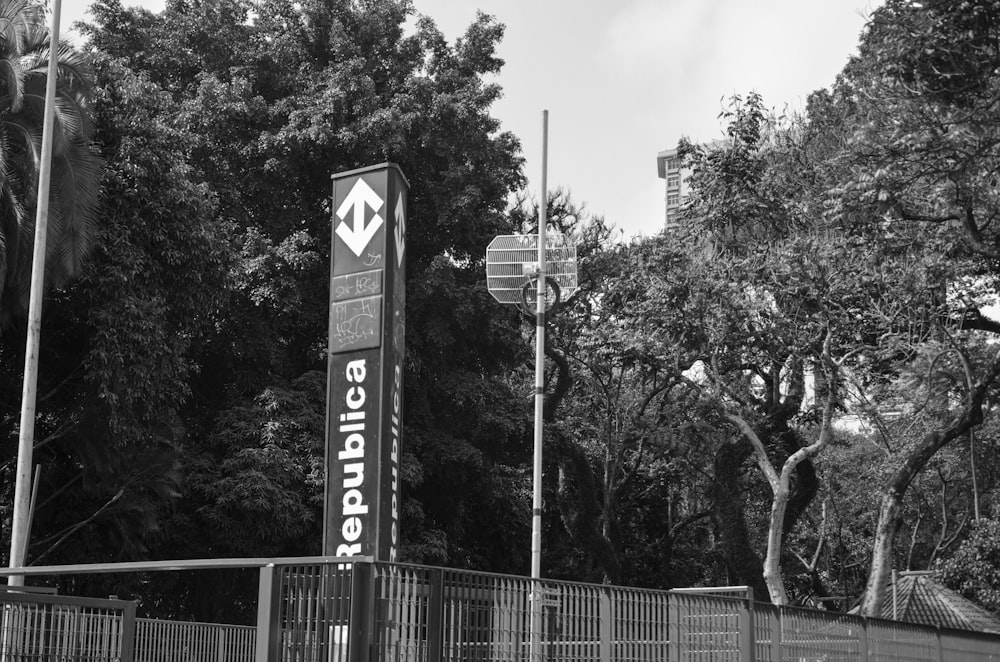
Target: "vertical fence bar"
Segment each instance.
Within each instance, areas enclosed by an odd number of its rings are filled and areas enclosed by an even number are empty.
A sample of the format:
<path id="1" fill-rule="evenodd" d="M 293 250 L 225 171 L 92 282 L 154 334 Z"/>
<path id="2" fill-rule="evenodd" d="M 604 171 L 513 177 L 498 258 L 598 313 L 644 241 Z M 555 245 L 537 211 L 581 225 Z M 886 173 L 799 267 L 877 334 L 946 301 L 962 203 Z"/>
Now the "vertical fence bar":
<path id="1" fill-rule="evenodd" d="M 681 657 L 680 650 L 681 633 L 680 632 L 680 611 L 677 596 L 672 594 L 668 596 L 668 632 L 669 644 L 668 648 L 669 656 L 668 655 L 669 662 L 680 662 Z"/>
<path id="2" fill-rule="evenodd" d="M 217 644 L 216 649 L 216 658 L 217 662 L 226 662 L 226 648 L 228 636 L 228 632 L 220 630 L 216 630 L 216 640 Z"/>
<path id="3" fill-rule="evenodd" d="M 373 606 L 375 572 L 373 562 L 354 562 L 352 566 L 348 658 L 350 662 L 370 662 L 374 630 L 373 624 L 374 612 Z"/>
<path id="4" fill-rule="evenodd" d="M 120 658 L 121 662 L 133 662 L 135 653 L 136 615 L 137 603 L 134 601 L 127 601 L 124 607 L 121 625 L 121 635 L 120 639 L 121 643 Z"/>
<path id="5" fill-rule="evenodd" d="M 276 569 L 273 563 L 260 568 L 258 594 L 258 605 L 255 662 L 278 662 L 280 654 L 281 634 L 279 623 L 281 605 L 280 582 L 276 581 Z"/>
<path id="6" fill-rule="evenodd" d="M 440 569 L 434 569 L 429 572 L 429 594 L 427 610 L 427 660 L 436 662 L 442 659 L 443 649 L 444 591 L 444 572 Z"/>
<path id="7" fill-rule="evenodd" d="M 781 606 L 776 606 L 775 608 L 768 611 L 769 616 L 770 642 L 771 660 L 774 662 L 780 662 L 782 659 L 782 645 L 783 627 L 782 622 L 783 614 Z"/>
<path id="8" fill-rule="evenodd" d="M 868 624 L 868 619 L 864 617 L 860 618 L 859 637 L 859 662 L 868 662 L 869 658 Z"/>
<path id="9" fill-rule="evenodd" d="M 740 661 L 754 662 L 755 656 L 754 616 L 753 612 L 754 606 L 752 593 L 748 591 L 747 598 L 738 602 L 738 618 L 737 622 L 738 634 L 738 646 L 740 650 Z"/>
<path id="10" fill-rule="evenodd" d="M 596 624 L 598 644 L 598 659 L 602 662 L 610 662 L 611 656 L 611 620 L 612 622 L 610 589 L 605 587 L 601 587 L 598 592 L 598 599 Z"/>

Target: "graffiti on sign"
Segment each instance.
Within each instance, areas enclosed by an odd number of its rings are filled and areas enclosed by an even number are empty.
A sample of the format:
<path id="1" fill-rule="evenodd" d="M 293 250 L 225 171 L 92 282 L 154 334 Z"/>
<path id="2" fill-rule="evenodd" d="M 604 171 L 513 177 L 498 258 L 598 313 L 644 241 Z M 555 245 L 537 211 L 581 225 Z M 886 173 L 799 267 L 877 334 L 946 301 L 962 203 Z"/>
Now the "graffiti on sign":
<path id="1" fill-rule="evenodd" d="M 381 308 L 382 296 L 375 296 L 343 301 L 336 301 L 331 304 L 330 351 L 335 353 L 347 350 L 365 349 L 378 346 L 381 329 Z"/>
<path id="2" fill-rule="evenodd" d="M 378 270 L 337 276 L 332 279 L 331 288 L 331 301 L 338 301 L 382 294 L 383 270 Z"/>

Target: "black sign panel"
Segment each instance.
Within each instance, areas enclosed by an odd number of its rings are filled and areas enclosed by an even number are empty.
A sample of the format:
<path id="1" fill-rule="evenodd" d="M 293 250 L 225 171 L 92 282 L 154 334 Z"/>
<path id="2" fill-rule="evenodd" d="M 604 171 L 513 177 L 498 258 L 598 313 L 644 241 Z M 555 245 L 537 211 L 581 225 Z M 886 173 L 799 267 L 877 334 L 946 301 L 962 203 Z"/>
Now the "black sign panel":
<path id="1" fill-rule="evenodd" d="M 325 555 L 369 556 L 388 561 L 396 560 L 399 541 L 399 462 L 401 449 L 402 390 L 405 326 L 405 239 L 407 182 L 396 165 L 388 164 L 339 174 L 333 177 L 333 238 L 331 260 L 325 512 L 323 551 Z"/>

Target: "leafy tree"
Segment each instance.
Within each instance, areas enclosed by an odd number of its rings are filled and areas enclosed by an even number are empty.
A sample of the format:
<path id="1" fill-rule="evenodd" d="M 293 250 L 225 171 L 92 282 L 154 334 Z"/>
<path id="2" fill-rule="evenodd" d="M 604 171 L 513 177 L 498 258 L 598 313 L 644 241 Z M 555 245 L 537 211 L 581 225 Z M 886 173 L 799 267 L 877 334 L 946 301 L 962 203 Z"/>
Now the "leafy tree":
<path id="1" fill-rule="evenodd" d="M 112 61 L 97 58 L 91 103 L 99 131 L 95 134 L 107 161 L 101 184 L 107 194 L 101 206 L 91 256 L 80 275 L 71 285 L 52 293 L 43 326 L 35 459 L 43 468 L 29 561 L 52 563 L 88 559 L 136 558 L 147 554 L 182 485 L 176 448 L 187 432 L 182 413 L 188 405 L 191 380 L 199 368 L 194 356 L 212 326 L 225 276 L 226 225 L 214 221 L 215 202 L 208 188 L 198 183 L 184 159 L 185 137 L 162 121 L 161 112 L 173 103 L 155 86 Z M 7 440 L 16 437 L 16 409 L 20 367 L 23 363 L 23 334 L 5 333 L 0 354 L 5 387 L 2 433 Z"/>
<path id="2" fill-rule="evenodd" d="M 0 328 L 10 326 L 13 317 L 24 312 L 28 300 L 41 147 L 48 60 L 54 49 L 57 64 L 56 100 L 52 156 L 46 255 L 46 284 L 59 287 L 79 271 L 95 234 L 101 161 L 91 143 L 94 130 L 88 94 L 94 79 L 86 58 L 66 41 L 52 50 L 42 3 L 32 0 L 3 0 L 0 4 L 0 65 L 4 71 L 0 112 L 0 212 Z"/>
<path id="3" fill-rule="evenodd" d="M 815 460 L 834 441 L 833 415 L 845 406 L 845 378 L 867 380 L 877 373 L 885 339 L 896 332 L 893 310 L 924 298 L 937 284 L 922 264 L 902 261 L 889 243 L 828 223 L 825 211 L 830 183 L 843 173 L 834 165 L 841 144 L 840 125 L 825 123 L 826 116 L 784 119 L 767 112 L 759 96 L 752 94 L 745 100 L 738 98 L 724 116 L 729 122 L 725 141 L 709 146 L 681 145 L 681 152 L 693 170 L 686 234 L 675 238 L 694 257 L 681 267 L 682 278 L 663 271 L 641 272 L 651 304 L 639 309 L 635 320 L 645 335 L 663 338 L 682 337 L 690 355 L 685 367 L 698 366 L 689 383 L 710 403 L 706 424 L 738 435 L 717 447 L 714 468 L 714 510 L 731 575 L 784 605 L 789 599 L 782 567 L 789 561 L 784 547 L 820 489 Z M 767 482 L 761 484 L 743 473 L 743 465 L 752 459 Z M 806 554 L 796 550 L 817 590 L 816 562 L 805 562 Z M 759 528 L 766 545 L 753 544 L 754 528 Z M 806 400 L 807 380 L 813 383 L 814 399 Z M 746 486 L 744 495 L 731 489 L 734 483 Z M 747 520 L 751 508 L 757 511 L 756 522 Z M 761 503 L 761 486 L 770 495 Z"/>
<path id="4" fill-rule="evenodd" d="M 990 0 L 961 2 L 943 0 L 921 3 L 892 0 L 875 12 L 861 39 L 859 55 L 846 66 L 831 94 L 814 107 L 843 127 L 844 149 L 831 168 L 840 168 L 839 184 L 830 187 L 828 217 L 855 232 L 877 235 L 924 263 L 929 282 L 936 282 L 937 294 L 925 300 L 923 310 L 905 311 L 920 317 L 909 324 L 920 332 L 911 337 L 911 351 L 927 341 L 941 348 L 930 356 L 930 365 L 938 365 L 940 356 L 961 356 L 963 364 L 961 386 L 935 426 L 901 456 L 884 489 L 863 612 L 876 615 L 884 596 L 892 559 L 893 544 L 906 491 L 939 450 L 965 437 L 984 420 L 983 406 L 1000 373 L 1000 355 L 973 356 L 963 345 L 967 336 L 957 336 L 956 329 L 978 329 L 996 333 L 996 324 L 983 314 L 983 307 L 995 296 L 997 235 L 991 221 L 998 214 L 994 181 L 999 147 L 996 114 L 998 7 Z"/>
<path id="5" fill-rule="evenodd" d="M 302 423 L 323 410 L 309 384 L 325 364 L 330 223 L 330 174 L 388 160 L 398 163 L 411 182 L 407 224 L 407 357 L 404 392 L 404 558 L 508 571 L 520 567 L 516 538 L 524 512 L 524 406 L 505 380 L 524 353 L 515 319 L 491 301 L 482 282 L 484 248 L 493 236 L 511 230 L 506 198 L 522 184 L 518 142 L 488 113 L 501 88 L 486 81 L 502 64 L 494 52 L 504 29 L 493 19 L 480 15 L 456 44 L 448 44 L 430 19 L 421 19 L 409 34 L 405 24 L 413 11 L 409 2 L 285 1 L 194 3 L 172 1 L 156 16 L 106 0 L 94 6 L 95 23 L 86 30 L 93 48 L 114 57 L 170 94 L 159 119 L 185 134 L 186 162 L 217 201 L 216 221 L 230 238 L 228 271 L 212 336 L 204 339 L 196 359 L 203 368 L 186 382 L 192 396 L 184 413 L 183 467 L 190 481 L 175 516 L 190 533 L 185 540 L 167 540 L 159 552 L 195 556 L 222 552 L 255 555 L 259 549 L 311 552 L 320 539 L 318 483 L 306 481 L 321 456 L 323 429 Z M 205 530 L 239 530 L 243 517 L 230 496 L 210 486 L 223 480 L 246 498 L 252 512 L 258 478 L 273 471 L 274 509 L 221 548 Z M 274 520 L 288 515 L 297 525 L 288 532 Z M 270 428 L 290 432 L 284 441 L 265 434 Z M 277 397 L 284 405 L 259 411 Z"/>
<path id="6" fill-rule="evenodd" d="M 705 234 L 696 240 L 694 233 L 687 239 L 712 265 L 703 270 L 702 297 L 714 301 L 719 312 L 702 307 L 703 332 L 691 338 L 705 378 L 706 396 L 713 392 L 721 419 L 734 425 L 749 446 L 773 494 L 765 558 L 757 563 L 744 541 L 742 514 L 726 505 L 732 494 L 716 494 L 717 517 L 724 518 L 730 541 L 731 565 L 760 589 L 754 578 L 761 577 L 771 600 L 780 605 L 788 602 L 779 568 L 783 540 L 815 493 L 815 473 L 810 460 L 829 442 L 831 418 L 839 380 L 831 351 L 840 351 L 842 331 L 835 313 L 824 303 L 845 284 L 832 264 L 847 253 L 833 241 L 815 240 L 805 234 L 803 214 L 809 201 L 790 194 L 792 186 L 801 185 L 785 169 L 793 162 L 795 143 L 777 144 L 782 135 L 774 130 L 758 96 L 751 95 L 745 104 L 739 98 L 734 105 L 725 144 L 706 149 L 682 144 L 682 152 L 693 166 L 691 216 L 700 219 L 688 228 Z M 803 407 L 805 372 L 808 366 L 827 387 L 818 436 L 808 443 L 790 423 Z M 716 474 L 719 484 L 732 483 L 737 466 L 746 458 L 745 452 L 722 446 L 717 457 Z M 750 569 L 754 564 L 763 571 L 760 575 Z"/>
<path id="7" fill-rule="evenodd" d="M 936 568 L 944 584 L 993 612 L 1000 612 L 1000 545 L 1000 521 L 988 517 L 974 524 L 969 536 L 961 543 L 952 555 L 938 564 Z"/>

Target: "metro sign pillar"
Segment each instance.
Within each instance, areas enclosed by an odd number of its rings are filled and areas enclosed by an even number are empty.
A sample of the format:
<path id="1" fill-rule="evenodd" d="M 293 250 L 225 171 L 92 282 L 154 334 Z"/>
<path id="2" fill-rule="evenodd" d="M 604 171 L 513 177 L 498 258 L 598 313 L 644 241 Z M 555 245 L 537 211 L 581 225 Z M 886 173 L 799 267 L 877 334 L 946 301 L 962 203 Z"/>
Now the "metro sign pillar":
<path id="1" fill-rule="evenodd" d="M 396 164 L 374 166 L 333 175 L 333 221 L 330 292 L 326 459 L 323 553 L 328 556 L 372 556 L 381 561 L 396 561 L 399 543 L 399 466 L 401 446 L 402 392 L 405 324 L 405 232 L 408 183 Z"/>

